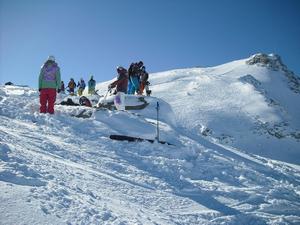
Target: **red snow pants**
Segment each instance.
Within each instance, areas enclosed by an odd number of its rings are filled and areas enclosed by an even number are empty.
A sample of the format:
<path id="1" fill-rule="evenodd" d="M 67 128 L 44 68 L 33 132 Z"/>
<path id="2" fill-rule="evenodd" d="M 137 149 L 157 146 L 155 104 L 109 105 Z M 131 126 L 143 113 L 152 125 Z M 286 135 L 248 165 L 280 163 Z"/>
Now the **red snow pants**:
<path id="1" fill-rule="evenodd" d="M 56 89 L 50 88 L 44 88 L 46 89 L 41 89 L 40 94 L 40 113 L 47 113 L 54 114 L 54 104 L 56 100 Z"/>

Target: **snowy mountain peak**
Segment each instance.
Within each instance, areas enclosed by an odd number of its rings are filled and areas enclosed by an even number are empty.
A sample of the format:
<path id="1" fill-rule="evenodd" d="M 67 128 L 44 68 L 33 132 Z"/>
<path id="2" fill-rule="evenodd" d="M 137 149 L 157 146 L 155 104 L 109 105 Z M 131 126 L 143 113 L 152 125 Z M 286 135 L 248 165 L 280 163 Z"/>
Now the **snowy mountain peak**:
<path id="1" fill-rule="evenodd" d="M 269 54 L 262 53 L 258 53 L 250 57 L 246 62 L 247 64 L 252 65 L 256 64 L 257 65 L 261 66 L 265 66 L 271 69 L 276 71 L 281 70 L 285 71 L 288 68 L 283 63 L 280 56 L 276 54 L 273 53 Z"/>
<path id="2" fill-rule="evenodd" d="M 290 89 L 296 93 L 300 93 L 300 78 L 297 76 L 290 70 L 288 68 L 282 61 L 281 57 L 278 55 L 273 53 L 269 54 L 261 53 L 259 53 L 252 56 L 248 59 L 246 60 L 246 64 L 251 65 L 256 65 L 268 68 L 269 69 L 275 71 L 282 71 L 283 73 L 287 78 Z"/>
<path id="3" fill-rule="evenodd" d="M 178 123 L 194 132 L 243 150 L 271 158 L 293 163 L 300 163 L 299 159 L 300 127 L 299 113 L 300 107 L 297 103 L 300 99 L 299 79 L 284 65 L 280 57 L 275 54 L 261 54 L 254 55 L 247 59 L 238 60 L 214 67 L 204 68 L 196 68 L 158 73 L 150 76 L 154 94 L 168 102 L 174 110 Z M 282 154 L 283 148 L 286 154 Z"/>

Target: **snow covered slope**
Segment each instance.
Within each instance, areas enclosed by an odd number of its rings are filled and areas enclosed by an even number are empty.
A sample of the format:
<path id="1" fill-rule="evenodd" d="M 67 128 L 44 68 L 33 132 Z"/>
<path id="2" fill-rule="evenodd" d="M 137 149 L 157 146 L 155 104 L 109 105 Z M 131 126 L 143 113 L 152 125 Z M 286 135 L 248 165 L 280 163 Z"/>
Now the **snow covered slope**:
<path id="1" fill-rule="evenodd" d="M 146 109 L 126 112 L 120 111 L 99 110 L 78 106 L 55 106 L 56 114 L 51 116 L 38 113 L 39 102 L 37 91 L 27 87 L 8 86 L 0 87 L 0 224 L 138 224 L 286 224 L 300 224 L 300 168 L 296 157 L 292 160 L 296 151 L 282 149 L 280 160 L 297 163 L 297 165 L 290 165 L 281 161 L 273 160 L 268 156 L 269 144 L 280 157 L 279 146 L 296 147 L 297 138 L 288 136 L 293 132 L 298 132 L 297 105 L 291 102 L 298 99 L 297 86 L 293 80 L 279 71 L 275 72 L 261 65 L 248 65 L 242 60 L 213 68 L 180 70 L 151 75 L 150 79 L 155 97 L 144 98 L 149 104 Z M 158 100 L 161 106 L 160 121 L 160 138 L 174 145 L 144 142 L 119 142 L 108 139 L 110 134 L 121 134 L 153 139 L 156 135 L 156 104 Z M 279 139 L 267 131 L 278 123 L 286 136 Z M 91 117 L 86 119 L 75 117 L 83 111 L 90 113 Z M 252 153 L 261 143 L 261 156 Z M 105 93 L 107 83 L 97 85 Z M 272 82 L 283 92 L 279 93 L 273 87 Z M 289 124 L 281 127 L 281 121 Z M 59 96 L 57 102 L 61 101 L 64 96 Z M 219 135 L 224 133 L 224 139 Z"/>
<path id="2" fill-rule="evenodd" d="M 172 106 L 179 124 L 193 132 L 214 138 L 221 142 L 238 148 L 242 150 L 271 158 L 300 165 L 300 79 L 285 67 L 279 56 L 272 54 L 268 55 L 262 54 L 257 54 L 248 59 L 235 61 L 215 67 L 205 68 L 184 69 L 164 72 L 150 75 L 154 95 L 164 99 Z"/>

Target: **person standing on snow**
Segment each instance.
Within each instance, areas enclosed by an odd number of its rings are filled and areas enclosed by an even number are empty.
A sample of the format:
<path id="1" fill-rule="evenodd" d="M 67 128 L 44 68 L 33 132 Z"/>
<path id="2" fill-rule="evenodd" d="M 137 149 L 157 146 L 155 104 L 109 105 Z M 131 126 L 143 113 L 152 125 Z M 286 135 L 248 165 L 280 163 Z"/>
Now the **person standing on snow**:
<path id="1" fill-rule="evenodd" d="M 127 93 L 130 94 L 131 94 L 132 84 L 131 79 L 132 73 L 133 75 L 133 70 L 135 66 L 136 63 L 131 63 L 131 64 L 128 69 L 128 82 Z"/>
<path id="2" fill-rule="evenodd" d="M 88 82 L 88 94 L 93 95 L 91 94 L 95 94 L 95 90 L 96 82 L 93 78 L 93 76 L 91 76 L 90 80 Z"/>
<path id="3" fill-rule="evenodd" d="M 128 79 L 128 74 L 126 69 L 120 66 L 118 68 L 117 66 L 118 77 L 117 75 L 117 80 L 111 83 L 108 87 L 108 89 L 110 89 L 116 87 L 116 92 L 123 92 L 125 94 L 127 93 Z"/>
<path id="4" fill-rule="evenodd" d="M 78 90 L 78 95 L 81 96 L 86 86 L 85 82 L 82 77 L 78 83 L 77 87 L 79 87 Z"/>
<path id="5" fill-rule="evenodd" d="M 68 89 L 69 87 L 68 92 L 71 94 L 69 95 L 74 95 L 75 92 L 76 84 L 73 78 L 71 78 L 68 84 Z"/>
<path id="6" fill-rule="evenodd" d="M 142 66 L 140 73 L 140 85 L 139 94 L 141 94 L 142 96 L 145 86 L 147 85 L 148 81 L 149 75 L 146 71 L 145 66 Z"/>
<path id="7" fill-rule="evenodd" d="M 142 65 L 143 67 L 143 62 L 141 61 L 137 63 L 135 63 L 131 66 L 133 67 L 128 69 L 130 70 L 129 78 L 131 85 L 130 89 L 128 93 L 128 94 L 132 94 L 139 93 L 140 83 L 140 72 Z"/>
<path id="8" fill-rule="evenodd" d="M 65 93 L 65 88 L 64 81 L 61 81 L 60 89 L 58 89 L 58 93 Z"/>
<path id="9" fill-rule="evenodd" d="M 61 78 L 60 69 L 55 61 L 55 57 L 53 56 L 49 56 L 47 60 L 42 67 L 40 72 L 39 79 L 40 104 L 40 113 L 47 113 L 54 114 L 54 105 L 56 98 L 56 93 L 57 91 L 60 87 L 61 82 Z"/>

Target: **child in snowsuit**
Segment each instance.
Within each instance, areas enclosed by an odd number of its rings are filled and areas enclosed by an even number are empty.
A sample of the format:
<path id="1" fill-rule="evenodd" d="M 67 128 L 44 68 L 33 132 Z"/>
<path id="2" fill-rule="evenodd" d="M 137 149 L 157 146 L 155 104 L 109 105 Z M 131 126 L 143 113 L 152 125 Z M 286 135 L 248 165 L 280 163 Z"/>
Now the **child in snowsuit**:
<path id="1" fill-rule="evenodd" d="M 76 84 L 73 78 L 71 78 L 68 84 L 68 89 L 69 87 L 68 92 L 71 94 L 69 95 L 74 95 L 75 92 Z"/>
<path id="2" fill-rule="evenodd" d="M 88 82 L 88 94 L 93 95 L 91 94 L 95 94 L 95 90 L 96 82 L 93 78 L 93 76 L 91 76 L 90 80 Z"/>
<path id="3" fill-rule="evenodd" d="M 82 77 L 78 83 L 77 87 L 79 87 L 78 90 L 78 95 L 81 96 L 86 86 L 85 82 Z"/>
<path id="4" fill-rule="evenodd" d="M 49 56 L 47 60 L 42 67 L 40 72 L 39 79 L 40 104 L 40 113 L 47 113 L 54 114 L 54 105 L 56 98 L 56 93 L 57 91 L 60 87 L 61 82 L 61 78 L 60 69 L 55 61 L 55 60 L 54 56 Z"/>

